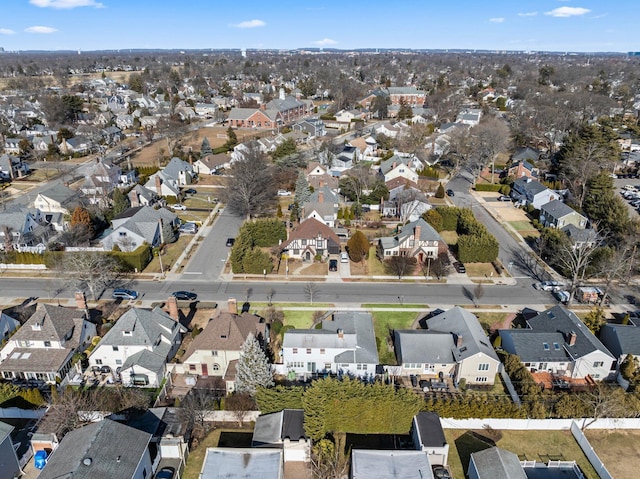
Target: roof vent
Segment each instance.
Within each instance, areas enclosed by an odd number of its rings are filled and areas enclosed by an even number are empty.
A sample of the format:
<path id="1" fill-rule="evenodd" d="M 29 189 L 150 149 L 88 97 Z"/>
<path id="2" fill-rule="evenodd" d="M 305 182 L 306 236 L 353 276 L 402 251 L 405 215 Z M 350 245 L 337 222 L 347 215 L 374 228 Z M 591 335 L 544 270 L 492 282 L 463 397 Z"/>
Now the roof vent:
<path id="1" fill-rule="evenodd" d="M 83 464 L 86 466 L 90 466 L 92 463 L 92 459 L 89 457 L 87 457 L 83 459 Z"/>

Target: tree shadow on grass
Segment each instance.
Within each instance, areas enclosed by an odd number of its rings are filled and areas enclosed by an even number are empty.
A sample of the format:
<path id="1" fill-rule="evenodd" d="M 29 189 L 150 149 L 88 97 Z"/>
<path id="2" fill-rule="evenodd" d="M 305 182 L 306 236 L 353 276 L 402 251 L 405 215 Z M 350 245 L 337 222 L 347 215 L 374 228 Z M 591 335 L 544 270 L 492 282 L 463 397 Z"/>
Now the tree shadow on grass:
<path id="1" fill-rule="evenodd" d="M 463 469 L 465 477 L 468 475 L 468 468 L 472 452 L 473 453 L 478 452 L 489 448 L 495 445 L 490 440 L 471 431 L 467 431 L 455 440 L 456 447 Z"/>

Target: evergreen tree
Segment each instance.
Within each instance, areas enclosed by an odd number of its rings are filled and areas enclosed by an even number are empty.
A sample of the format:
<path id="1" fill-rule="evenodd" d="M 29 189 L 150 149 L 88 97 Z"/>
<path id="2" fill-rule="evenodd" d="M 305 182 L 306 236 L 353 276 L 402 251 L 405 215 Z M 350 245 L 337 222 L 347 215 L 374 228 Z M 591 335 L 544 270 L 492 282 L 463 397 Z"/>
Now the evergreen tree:
<path id="1" fill-rule="evenodd" d="M 369 247 L 370 246 L 369 241 L 363 233 L 359 230 L 357 230 L 352 237 L 348 240 L 347 245 L 347 251 L 351 260 L 355 262 L 359 262 L 363 260 L 368 255 Z"/>
<path id="2" fill-rule="evenodd" d="M 295 186 L 295 191 L 294 202 L 300 207 L 309 201 L 311 194 L 308 182 L 305 175 L 303 170 L 300 170 Z"/>
<path id="3" fill-rule="evenodd" d="M 238 144 L 238 142 L 236 134 L 230 125 L 227 130 L 227 140 L 224 146 L 228 148 L 231 148 Z"/>
<path id="4" fill-rule="evenodd" d="M 201 157 L 204 157 L 213 153 L 209 141 L 207 137 L 204 137 L 203 142 L 202 140 L 201 148 L 200 153 L 201 151 Z"/>
<path id="5" fill-rule="evenodd" d="M 236 385 L 236 391 L 240 393 L 245 393 L 254 396 L 258 387 L 272 387 L 274 383 L 270 365 L 265 354 L 256 338 L 251 334 L 249 334 L 243 345 L 240 357 L 237 364 Z"/>
<path id="6" fill-rule="evenodd" d="M 113 204 L 112 209 L 112 213 L 113 217 L 116 217 L 128 208 L 129 208 L 130 204 L 129 200 L 125 194 L 118 188 L 116 188 L 113 193 L 112 204 Z"/>
<path id="7" fill-rule="evenodd" d="M 443 185 L 440 182 L 435 195 L 436 198 L 444 198 L 445 194 L 445 190 Z"/>

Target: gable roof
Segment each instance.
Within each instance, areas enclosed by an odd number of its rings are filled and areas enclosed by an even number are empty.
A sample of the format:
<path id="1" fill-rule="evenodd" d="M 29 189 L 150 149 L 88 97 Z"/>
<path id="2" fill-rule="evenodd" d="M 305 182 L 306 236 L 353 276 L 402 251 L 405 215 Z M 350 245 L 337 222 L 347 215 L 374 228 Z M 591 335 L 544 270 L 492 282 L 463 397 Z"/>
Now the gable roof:
<path id="1" fill-rule="evenodd" d="M 479 353 L 483 353 L 496 361 L 500 361 L 476 316 L 461 307 L 457 306 L 426 320 L 427 328 L 432 331 L 447 332 L 462 338 L 462 344 L 458 347 L 454 347 L 453 352 L 454 358 L 459 361 Z"/>
<path id="2" fill-rule="evenodd" d="M 152 435 L 108 419 L 99 422 L 90 424 L 70 432 L 65 436 L 49 458 L 46 467 L 40 472 L 39 479 L 56 479 L 63 478 L 84 479 L 92 479 L 133 478 L 139 464 L 147 449 Z"/>
<path id="3" fill-rule="evenodd" d="M 608 349 L 616 358 L 620 358 L 622 355 L 631 354 L 635 356 L 640 356 L 640 328 L 633 325 L 609 324 L 602 325 L 600 333 L 601 340 Z"/>
<path id="4" fill-rule="evenodd" d="M 518 191 L 522 191 L 530 193 L 534 196 L 549 189 L 538 181 L 527 177 L 522 177 L 517 179 L 514 183 L 514 188 Z"/>
<path id="5" fill-rule="evenodd" d="M 257 447 L 263 445 L 272 445 L 280 443 L 285 439 L 296 441 L 307 438 L 304 428 L 304 411 L 301 409 L 284 409 L 282 411 L 261 415 L 256 419 L 252 442 L 252 447 Z"/>
<path id="6" fill-rule="evenodd" d="M 227 312 L 222 312 L 216 317 L 211 319 L 207 324 L 202 332 L 191 342 L 184 357 L 184 362 L 197 351 L 202 350 L 241 351 L 244 343 L 249 334 L 253 334 L 257 338 L 264 338 L 266 329 L 263 319 L 258 316 L 248 313 L 244 313 L 240 315 Z"/>
<path id="7" fill-rule="evenodd" d="M 339 246 L 340 244 L 340 240 L 336 233 L 330 227 L 314 218 L 307 218 L 302 222 L 291 232 L 289 237 L 281 246 L 282 249 L 286 249 L 293 241 L 300 239 L 318 238 L 320 236 L 329 240 Z"/>
<path id="8" fill-rule="evenodd" d="M 524 160 L 528 160 L 537 161 L 540 157 L 540 152 L 530 147 L 518 147 L 512 156 L 512 160 L 517 161 Z"/>
<path id="9" fill-rule="evenodd" d="M 563 202 L 559 200 L 553 200 L 541 206 L 540 211 L 552 216 L 554 218 L 558 219 L 571 214 L 575 213 L 579 215 L 579 213 L 574 210 Z"/>
<path id="10" fill-rule="evenodd" d="M 193 168 L 191 164 L 176 157 L 173 157 L 170 161 L 165 167 L 162 171 L 164 176 L 175 179 L 179 178 L 181 172 L 186 172 L 193 175 Z"/>
<path id="11" fill-rule="evenodd" d="M 423 411 L 414 416 L 413 421 L 416 428 L 421 445 L 425 447 L 444 447 L 447 443 L 439 416 L 436 412 L 428 411 Z"/>
<path id="12" fill-rule="evenodd" d="M 61 184 L 57 183 L 40 192 L 39 195 L 45 198 L 50 199 L 63 205 L 71 203 L 77 200 L 79 196 L 79 193 Z"/>
<path id="13" fill-rule="evenodd" d="M 12 336 L 12 340 L 17 341 L 23 340 L 38 341 L 62 341 L 69 340 L 72 336 L 76 336 L 79 331 L 74 331 L 78 323 L 85 320 L 85 314 L 83 310 L 41 303 L 37 305 L 36 310 L 18 331 Z"/>
<path id="14" fill-rule="evenodd" d="M 112 225 L 114 230 L 121 227 L 144 238 L 149 244 L 153 244 L 154 237 L 159 227 L 159 222 L 160 218 L 164 223 L 173 223 L 177 220 L 177 215 L 164 208 L 155 209 L 147 205 L 128 208 L 112 220 Z"/>
<path id="15" fill-rule="evenodd" d="M 445 364 L 455 362 L 453 351 L 455 344 L 454 336 L 450 333 L 425 330 L 395 330 L 394 338 L 394 342 L 397 359 L 399 364 L 408 363 L 441 363 Z"/>
<path id="16" fill-rule="evenodd" d="M 516 454 L 497 447 L 492 447 L 482 451 L 471 453 L 471 457 L 478 473 L 478 479 L 528 479 Z"/>

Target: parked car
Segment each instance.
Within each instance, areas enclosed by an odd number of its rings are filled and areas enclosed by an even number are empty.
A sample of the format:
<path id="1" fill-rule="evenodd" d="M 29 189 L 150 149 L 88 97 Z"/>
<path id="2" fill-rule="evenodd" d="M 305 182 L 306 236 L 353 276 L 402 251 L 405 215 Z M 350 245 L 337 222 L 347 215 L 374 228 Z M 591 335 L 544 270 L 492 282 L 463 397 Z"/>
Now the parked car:
<path id="1" fill-rule="evenodd" d="M 340 255 L 340 262 L 343 263 L 348 263 L 349 261 L 349 257 L 347 253 L 346 252 L 342 252 Z"/>
<path id="2" fill-rule="evenodd" d="M 544 281 L 535 285 L 536 289 L 539 289 L 545 291 L 549 291 L 553 292 L 555 291 L 559 291 L 563 288 L 563 284 L 557 281 Z"/>
<path id="3" fill-rule="evenodd" d="M 183 233 L 193 234 L 197 233 L 198 228 L 196 224 L 191 222 L 189 222 L 181 225 L 178 232 Z"/>
<path id="4" fill-rule="evenodd" d="M 510 202 L 512 198 L 506 195 L 500 195 L 497 199 L 498 201 L 505 202 Z"/>
<path id="5" fill-rule="evenodd" d="M 198 192 L 195 189 L 191 188 L 184 190 L 184 193 L 189 194 L 195 194 Z"/>
<path id="6" fill-rule="evenodd" d="M 455 195 L 454 191 L 451 189 L 447 189 L 446 192 L 447 196 L 452 197 L 456 196 Z"/>
<path id="7" fill-rule="evenodd" d="M 285 190 L 278 190 L 277 195 L 280 196 L 291 196 L 292 194 L 292 192 Z"/>
<path id="8" fill-rule="evenodd" d="M 133 290 L 125 289 L 119 288 L 121 289 L 115 289 L 113 292 L 112 297 L 115 299 L 124 299 L 133 300 L 137 299 L 138 295 L 138 292 Z"/>
<path id="9" fill-rule="evenodd" d="M 172 467 L 164 467 L 158 471 L 156 475 L 156 479 L 173 479 L 175 474 L 175 469 Z"/>
<path id="10" fill-rule="evenodd" d="M 235 238 L 227 238 L 226 242 L 226 246 L 228 247 L 232 247 L 233 246 L 235 242 Z"/>
<path id="11" fill-rule="evenodd" d="M 329 260 L 329 271 L 334 271 L 334 272 L 338 270 L 338 261 L 334 259 L 330 259 L 332 260 Z"/>
<path id="12" fill-rule="evenodd" d="M 192 292 L 186 291 L 176 291 L 170 294 L 179 300 L 195 301 L 197 298 L 197 294 Z"/>
<path id="13" fill-rule="evenodd" d="M 179 204 L 170 205 L 170 207 L 174 210 L 185 211 L 187 210 L 186 206 L 183 205 L 178 203 Z"/>
<path id="14" fill-rule="evenodd" d="M 458 273 L 466 273 L 466 268 L 463 263 L 459 262 L 455 262 L 453 265 L 455 269 Z"/>
<path id="15" fill-rule="evenodd" d="M 445 467 L 440 466 L 437 466 L 433 467 L 433 472 L 434 478 L 439 479 L 451 479 L 451 476 L 449 472 Z"/>
<path id="16" fill-rule="evenodd" d="M 570 299 L 570 292 L 561 290 L 557 290 L 553 292 L 553 296 L 561 303 L 565 304 L 569 304 L 568 303 Z"/>

